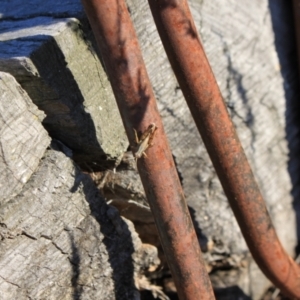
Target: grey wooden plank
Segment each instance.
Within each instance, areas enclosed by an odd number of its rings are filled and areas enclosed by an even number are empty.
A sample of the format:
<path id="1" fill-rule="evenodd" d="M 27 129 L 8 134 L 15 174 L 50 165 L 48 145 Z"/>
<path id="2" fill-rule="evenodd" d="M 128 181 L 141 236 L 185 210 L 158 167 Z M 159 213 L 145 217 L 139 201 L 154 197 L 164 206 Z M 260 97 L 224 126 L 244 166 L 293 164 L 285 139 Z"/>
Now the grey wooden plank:
<path id="1" fill-rule="evenodd" d="M 0 70 L 11 73 L 28 93 L 35 104 L 47 114 L 43 124 L 51 136 L 61 141 L 73 150 L 74 159 L 85 168 L 105 168 L 113 165 L 115 161 L 127 148 L 128 144 L 120 117 L 111 88 L 101 64 L 90 43 L 88 43 L 80 27 L 80 23 L 75 19 L 64 19 L 45 17 L 34 18 L 16 21 L 2 21 L 0 29 Z"/>

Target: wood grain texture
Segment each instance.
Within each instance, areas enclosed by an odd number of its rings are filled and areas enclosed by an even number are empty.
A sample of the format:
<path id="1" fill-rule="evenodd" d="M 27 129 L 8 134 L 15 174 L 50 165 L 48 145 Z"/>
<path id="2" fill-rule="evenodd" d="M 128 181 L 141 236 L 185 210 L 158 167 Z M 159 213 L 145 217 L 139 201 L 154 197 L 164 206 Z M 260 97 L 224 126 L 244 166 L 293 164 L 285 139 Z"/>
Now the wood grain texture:
<path id="1" fill-rule="evenodd" d="M 294 214 L 291 205 L 292 199 L 289 194 L 292 185 L 287 170 L 288 149 L 285 137 L 285 99 L 283 82 L 275 46 L 268 1 L 245 1 L 238 3 L 231 1 L 221 4 L 214 1 L 189 1 L 193 16 L 218 83 L 254 172 L 274 218 L 278 218 L 282 215 L 281 202 L 285 201 L 287 214 Z M 133 1 L 128 1 L 140 41 L 148 71 L 158 100 L 166 129 L 183 183 L 184 188 L 189 204 L 195 208 L 200 227 L 210 236 L 219 237 L 226 242 L 232 252 L 242 252 L 246 250 L 246 246 L 240 233 L 204 147 L 182 95 L 161 44 L 146 1 Z M 295 235 L 291 221 L 289 239 L 277 224 L 279 235 L 292 252 Z"/>
<path id="2" fill-rule="evenodd" d="M 225 1 L 190 0 L 189 3 L 205 49 L 230 113 L 264 196 L 275 226 L 285 248 L 292 255 L 296 244 L 295 214 L 300 229 L 299 148 L 299 92 L 295 87 L 298 82 L 293 45 L 292 18 L 285 0 L 272 1 L 264 0 Z M 43 123 L 50 133 L 71 148 L 79 160 L 99 164 L 104 168 L 111 164 L 105 164 L 106 158 L 115 158 L 126 149 L 127 144 L 120 120 L 107 79 L 93 47 L 93 40 L 79 1 L 55 1 L 50 4 L 40 0 L 31 0 L 25 5 L 19 1 L 6 1 L 1 13 L 0 40 L 0 70 L 12 73 L 37 105 L 46 112 L 47 116 Z M 126 0 L 139 38 L 145 61 L 158 103 L 200 242 L 207 264 L 215 271 L 211 276 L 215 287 L 221 289 L 217 299 L 226 299 L 226 291 L 235 286 L 240 292 L 239 299 L 259 299 L 268 283 L 251 259 L 244 241 L 187 107 L 163 49 L 146 0 Z M 109 172 L 110 179 L 101 187 L 109 198 L 127 217 L 139 222 L 138 229 L 145 225 L 141 232 L 152 222 L 147 207 L 141 211 L 146 204 L 138 177 L 134 170 L 121 164 L 116 173 Z M 32 228 L 25 225 L 24 233 L 12 233 L 13 239 L 4 239 L 12 243 L 16 236 L 30 249 L 35 242 L 52 244 L 51 240 L 39 237 Z M 59 271 L 55 273 L 66 288 L 72 278 L 80 282 L 72 265 L 60 265 L 66 277 L 62 279 Z M 69 191 L 75 179 L 68 177 L 65 188 L 59 193 L 62 203 L 52 202 L 58 212 L 70 196 Z M 63 230 L 65 237 L 63 241 L 69 254 L 61 254 L 54 245 L 46 258 L 52 255 L 72 257 L 72 252 L 69 231 Z M 19 289 L 16 281 L 3 280 L 6 289 L 16 289 L 22 295 L 21 291 L 29 291 L 31 278 L 24 266 L 28 281 L 24 280 L 25 290 Z M 55 284 L 47 289 L 49 300 L 53 291 L 55 299 L 63 299 L 63 294 Z M 24 185 L 16 185 L 8 199 L 7 209 L 17 201 L 14 197 Z M 83 285 L 77 284 L 66 289 L 69 296 L 76 289 L 90 289 Z M 96 228 L 100 225 L 81 215 L 76 222 L 87 222 Z M 35 192 L 44 186 L 35 181 L 27 191 Z M 23 223 L 13 205 L 10 211 L 16 222 Z M 72 233 L 76 242 L 84 238 L 75 228 Z M 9 248 L 1 248 L 2 259 L 8 259 Z M 52 197 L 52 189 L 45 189 L 44 197 Z M 51 168 L 58 168 L 62 162 L 55 159 Z M 54 220 L 46 229 L 52 232 L 56 227 Z M 147 234 L 156 243 L 155 233 L 152 229 Z M 136 214 L 145 214 L 144 224 Z M 24 265 L 31 261 L 31 255 L 23 261 Z M 39 217 L 36 227 L 46 218 Z M 108 291 L 112 290 L 112 283 L 107 282 Z M 115 212 L 111 210 L 108 214 L 114 219 Z M 55 184 L 60 185 L 64 178 L 60 178 Z M 228 272 L 220 270 L 224 266 L 229 268 Z M 81 26 L 77 20 L 71 17 L 80 17 Z M 121 232 L 117 221 L 115 228 Z M 31 276 L 38 272 L 37 267 Z M 129 201 L 127 206 L 122 201 Z M 102 278 L 106 277 L 104 269 Z"/>
<path id="3" fill-rule="evenodd" d="M 58 19 L 50 17 L 36 17 L 17 21 L 2 21 L 0 32 L 0 69 L 13 75 L 29 95 L 35 104 L 47 115 L 43 123 L 50 135 L 66 144 L 74 152 L 74 159 L 84 167 L 94 169 L 112 166 L 114 162 L 128 147 L 128 143 L 110 85 L 100 62 L 89 41 L 82 31 L 78 19 Z"/>
<path id="4" fill-rule="evenodd" d="M 294 140 L 285 138 L 300 128 L 291 119 L 287 119 L 286 111 L 290 112 L 297 92 L 291 92 L 298 78 L 291 63 L 282 64 L 284 54 L 292 61 L 293 46 L 280 40 L 275 44 L 275 36 L 281 32 L 273 29 L 282 28 L 280 38 L 293 40 L 293 32 L 288 20 L 289 14 L 284 1 L 229 1 L 222 3 L 215 1 L 195 0 L 189 2 L 195 22 L 206 52 L 225 101 L 264 197 L 279 236 L 286 250 L 293 256 L 297 243 L 295 222 L 299 217 L 299 211 L 293 210 L 299 198 L 299 189 L 291 183 L 299 182 L 299 159 L 293 157 L 293 161 L 289 161 L 289 150 L 299 149 L 299 135 L 293 134 Z M 230 257 L 238 258 L 237 262 L 241 261 L 247 252 L 247 248 L 210 161 L 187 107 L 163 49 L 146 1 L 127 0 L 139 38 L 145 61 L 164 122 L 187 199 L 197 228 L 200 241 L 214 246 L 206 256 L 206 260 L 217 263 Z M 244 282 L 239 282 L 244 292 L 257 300 L 268 284 L 255 265 L 250 263 L 250 277 L 246 274 Z M 281 12 L 280 17 L 274 17 L 274 9 Z"/>
<path id="5" fill-rule="evenodd" d="M 16 81 L 12 76 L 6 73 L 0 72 L 0 206 L 11 199 L 19 193 L 36 169 L 46 149 L 50 143 L 50 139 L 47 132 L 40 123 L 45 116 L 31 101 L 27 94 Z"/>
<path id="6" fill-rule="evenodd" d="M 115 208 L 108 206 L 100 195 L 91 178 L 80 171 L 69 158 L 59 151 L 48 149 L 37 170 L 24 187 L 21 193 L 12 200 L 1 206 L 0 215 L 0 234 L 1 238 L 0 251 L 0 279 L 1 299 L 139 299 L 139 292 L 135 289 L 134 280 L 142 275 L 144 270 L 150 268 L 156 268 L 159 262 L 155 247 L 142 244 L 131 222 L 121 218 Z M 51 148 L 56 148 L 54 143 Z"/>

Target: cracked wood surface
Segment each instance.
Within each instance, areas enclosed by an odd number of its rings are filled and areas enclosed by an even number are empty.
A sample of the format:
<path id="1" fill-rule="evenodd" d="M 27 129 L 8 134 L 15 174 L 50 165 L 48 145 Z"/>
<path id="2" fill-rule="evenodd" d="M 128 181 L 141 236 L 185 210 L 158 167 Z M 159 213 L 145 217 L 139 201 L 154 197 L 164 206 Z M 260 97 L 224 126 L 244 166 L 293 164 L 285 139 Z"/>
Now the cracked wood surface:
<path id="1" fill-rule="evenodd" d="M 144 271 L 148 269 L 155 270 L 158 265 L 157 249 L 151 245 L 142 244 L 131 222 L 120 217 L 116 208 L 107 205 L 89 176 L 82 173 L 70 158 L 58 150 L 63 149 L 68 155 L 72 152 L 59 142 L 53 142 L 49 150 L 50 139 L 48 134 L 41 124 L 42 120 L 45 116 L 31 101 L 27 94 L 10 74 L 0 72 L 0 171 L 0 281 L 1 299 L 140 299 L 138 289 L 155 289 L 145 280 Z"/>
<path id="2" fill-rule="evenodd" d="M 41 122 L 45 115 L 33 104 L 25 91 L 20 86 L 12 76 L 6 73 L 0 72 L 0 196 L 0 205 L 6 202 L 18 194 L 34 172 L 38 165 L 50 141 L 48 134 L 44 129 Z"/>
<path id="3" fill-rule="evenodd" d="M 293 218 L 292 199 L 290 195 L 291 181 L 287 168 L 288 146 L 285 136 L 285 94 L 283 78 L 280 72 L 280 63 L 274 41 L 274 35 L 268 1 L 251 1 L 247 0 L 237 3 L 233 1 L 222 3 L 215 1 L 189 1 L 192 13 L 206 52 L 225 101 L 269 208 L 280 237 L 291 253 L 296 234 L 291 221 L 289 226 L 290 234 L 286 234 L 287 227 L 280 226 L 289 215 Z M 164 52 L 153 22 L 146 0 L 141 1 L 129 0 L 128 3 L 139 38 L 147 67 L 159 104 L 166 129 L 189 204 L 196 210 L 196 218 L 206 235 L 218 237 L 227 244 L 231 252 L 241 253 L 247 249 L 230 209 L 205 149 Z M 286 207 L 282 209 L 283 202 Z"/>
<path id="4" fill-rule="evenodd" d="M 156 248 L 150 245 L 142 244 L 131 222 L 120 217 L 116 209 L 108 206 L 100 195 L 91 178 L 80 171 L 69 158 L 62 153 L 52 149 L 47 151 L 37 170 L 23 188 L 21 193 L 5 204 L 1 205 L 0 214 L 0 279 L 1 299 L 133 299 L 139 299 L 139 294 L 134 285 L 134 280 L 142 276 L 144 270 L 150 268 L 156 268 L 159 262 Z M 56 148 L 54 143 L 51 148 Z"/>
<path id="5" fill-rule="evenodd" d="M 292 206 L 296 209 L 296 220 L 300 225 L 299 193 L 299 127 L 297 123 L 299 107 L 297 103 L 299 92 L 294 88 L 298 78 L 294 68 L 291 23 L 292 17 L 285 0 L 272 1 L 244 0 L 239 2 L 229 1 L 223 4 L 219 1 L 189 0 L 196 25 L 232 118 L 266 200 L 272 219 L 285 248 L 292 254 L 296 244 L 295 213 Z M 199 239 L 207 261 L 212 268 L 216 266 L 231 266 L 234 270 L 214 272 L 211 276 L 215 287 L 225 290 L 234 284 L 243 291 L 238 297 L 258 299 L 268 283 L 252 261 L 243 262 L 248 256 L 248 251 L 195 126 L 188 110 L 164 52 L 153 22 L 146 0 L 126 0 L 138 34 L 145 60 L 170 142 Z M 79 1 L 57 1 L 50 4 L 40 0 L 31 0 L 24 6 L 23 2 L 15 0 L 6 2 L 1 14 L 2 49 L 10 49 L 11 53 L 0 51 L 0 69 L 12 72 L 35 101 L 45 100 L 60 99 L 54 108 L 62 111 L 64 116 L 73 104 L 73 98 L 63 99 L 69 87 L 72 92 L 78 88 L 84 95 L 102 93 L 109 99 L 112 95 L 104 77 L 101 90 L 97 89 L 98 83 L 87 83 L 84 79 L 95 73 L 95 66 L 85 69 L 73 68 L 72 61 L 80 51 L 86 59 L 80 65 L 96 58 L 88 51 L 92 50 L 92 39 Z M 152 225 L 149 210 L 143 208 L 146 204 L 137 176 L 132 170 L 127 171 L 119 169 L 119 173 L 109 172 L 107 184 L 101 186 L 112 203 L 125 215 L 141 225 L 139 213 L 144 214 L 145 225 Z M 84 115 L 78 125 L 78 132 L 91 124 L 98 133 L 106 133 L 112 146 L 118 144 L 121 135 L 121 145 L 117 153 L 122 153 L 126 147 L 122 139 L 123 133 L 117 128 L 112 131 L 106 131 L 108 118 L 98 124 L 98 119 L 106 113 L 106 108 L 101 113 L 91 104 L 91 110 L 82 109 L 80 100 L 76 107 Z M 40 240 L 31 231 L 25 230 L 15 233 L 10 231 L 7 236 L 17 234 L 18 238 L 35 242 Z M 33 58 L 11 58 L 22 51 L 35 49 Z M 78 143 L 74 149 L 80 149 L 86 140 L 73 135 L 72 143 Z M 67 86 L 63 82 L 61 74 L 70 75 Z M 68 145 L 66 133 L 58 136 Z M 79 17 L 83 27 L 74 19 L 65 18 Z M 128 204 L 122 203 L 123 199 L 133 201 Z M 85 33 L 87 40 L 82 39 L 82 29 Z M 81 159 L 87 159 L 83 149 Z M 54 119 L 47 121 L 55 123 L 58 119 Z M 115 115 L 113 123 L 120 117 Z M 154 244 L 158 239 L 151 237 Z M 220 293 L 217 299 L 224 299 Z M 121 232 L 117 221 L 116 228 Z M 70 42 L 64 45 L 64 39 Z M 108 215 L 115 215 L 112 210 Z M 16 34 L 10 29 L 15 28 Z M 43 58 L 44 50 L 47 56 Z"/>
<path id="6" fill-rule="evenodd" d="M 294 256 L 294 250 L 297 243 L 295 222 L 299 223 L 299 203 L 300 198 L 298 174 L 300 169 L 297 154 L 299 150 L 299 128 L 296 123 L 298 90 L 295 84 L 298 80 L 293 56 L 293 41 L 292 15 L 285 1 L 227 1 L 223 3 L 216 1 L 195 0 L 189 2 L 198 31 L 225 101 L 264 197 L 280 239 L 288 253 Z M 239 261 L 243 260 L 248 250 L 227 201 L 193 121 L 162 47 L 146 1 L 127 0 L 137 32 L 147 68 L 155 93 L 183 186 L 201 244 L 212 245 L 207 262 L 211 259 L 217 263 L 237 255 Z M 258 300 L 268 283 L 254 263 L 250 261 L 243 279 L 238 284 L 246 294 Z M 216 280 L 216 287 L 227 287 L 226 279 L 221 276 L 218 285 Z"/>
<path id="7" fill-rule="evenodd" d="M 73 152 L 73 157 L 82 167 L 96 169 L 104 169 L 114 165 L 115 160 L 126 150 L 128 144 L 114 97 L 108 80 L 100 61 L 92 47 L 89 35 L 85 35 L 82 30 L 83 25 L 75 18 L 57 18 L 53 15 L 28 18 L 17 20 L 0 20 L 0 69 L 13 75 L 40 110 L 44 111 L 46 115 L 43 124 L 52 137 L 64 142 Z"/>

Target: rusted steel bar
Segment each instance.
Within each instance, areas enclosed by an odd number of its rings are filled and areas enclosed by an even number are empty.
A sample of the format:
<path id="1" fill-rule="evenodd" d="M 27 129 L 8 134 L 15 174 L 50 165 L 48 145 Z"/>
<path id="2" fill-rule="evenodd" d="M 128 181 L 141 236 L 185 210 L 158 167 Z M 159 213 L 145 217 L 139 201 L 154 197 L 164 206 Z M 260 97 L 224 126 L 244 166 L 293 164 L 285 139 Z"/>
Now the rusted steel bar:
<path id="1" fill-rule="evenodd" d="M 258 265 L 265 274 L 283 293 L 292 298 L 300 299 L 300 270 L 298 266 L 286 253 L 278 239 L 272 224 L 263 199 L 248 162 L 229 116 L 223 99 L 204 51 L 186 0 L 148 0 L 149 4 L 165 49 L 173 69 L 212 161 L 249 248 Z"/>
<path id="2" fill-rule="evenodd" d="M 191 220 L 169 146 L 166 138 L 154 95 L 144 64 L 136 35 L 124 0 L 83 0 L 84 7 L 96 38 L 118 105 L 130 143 L 135 149 L 134 153 L 137 159 L 139 173 L 158 229 L 162 245 L 177 288 L 180 299 L 214 299 L 212 287 L 203 262 L 200 247 Z M 136 146 L 134 129 L 139 133 L 146 133 L 144 137 L 138 136 L 143 141 Z M 152 138 L 153 147 L 146 147 Z M 146 148 L 147 158 L 141 154 Z"/>
<path id="3" fill-rule="evenodd" d="M 294 20 L 296 37 L 297 47 L 298 65 L 298 73 L 300 77 L 300 0 L 293 0 L 293 4 Z"/>

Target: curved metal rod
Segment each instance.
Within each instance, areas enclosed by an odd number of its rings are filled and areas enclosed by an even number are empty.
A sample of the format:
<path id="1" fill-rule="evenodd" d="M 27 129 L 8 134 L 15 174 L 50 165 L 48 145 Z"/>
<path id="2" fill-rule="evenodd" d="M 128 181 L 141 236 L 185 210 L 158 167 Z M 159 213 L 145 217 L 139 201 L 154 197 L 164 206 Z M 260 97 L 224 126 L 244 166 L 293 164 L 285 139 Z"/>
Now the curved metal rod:
<path id="1" fill-rule="evenodd" d="M 171 64 L 184 95 L 220 180 L 252 255 L 262 271 L 283 293 L 292 298 L 300 299 L 300 270 L 298 266 L 287 254 L 279 241 L 272 224 L 263 199 L 228 113 L 214 76 L 204 51 L 195 26 L 186 0 L 148 0 L 157 28 Z"/>
<path id="2" fill-rule="evenodd" d="M 142 181 L 158 230 L 163 248 L 177 288 L 180 299 L 196 300 L 201 299 L 215 299 L 209 278 L 205 268 L 196 234 L 191 220 L 170 149 L 166 138 L 154 95 L 144 64 L 136 35 L 124 0 L 83 0 L 84 7 L 96 38 L 118 105 L 127 134 L 135 156 Z M 143 152 L 147 155 L 145 159 Z"/>

